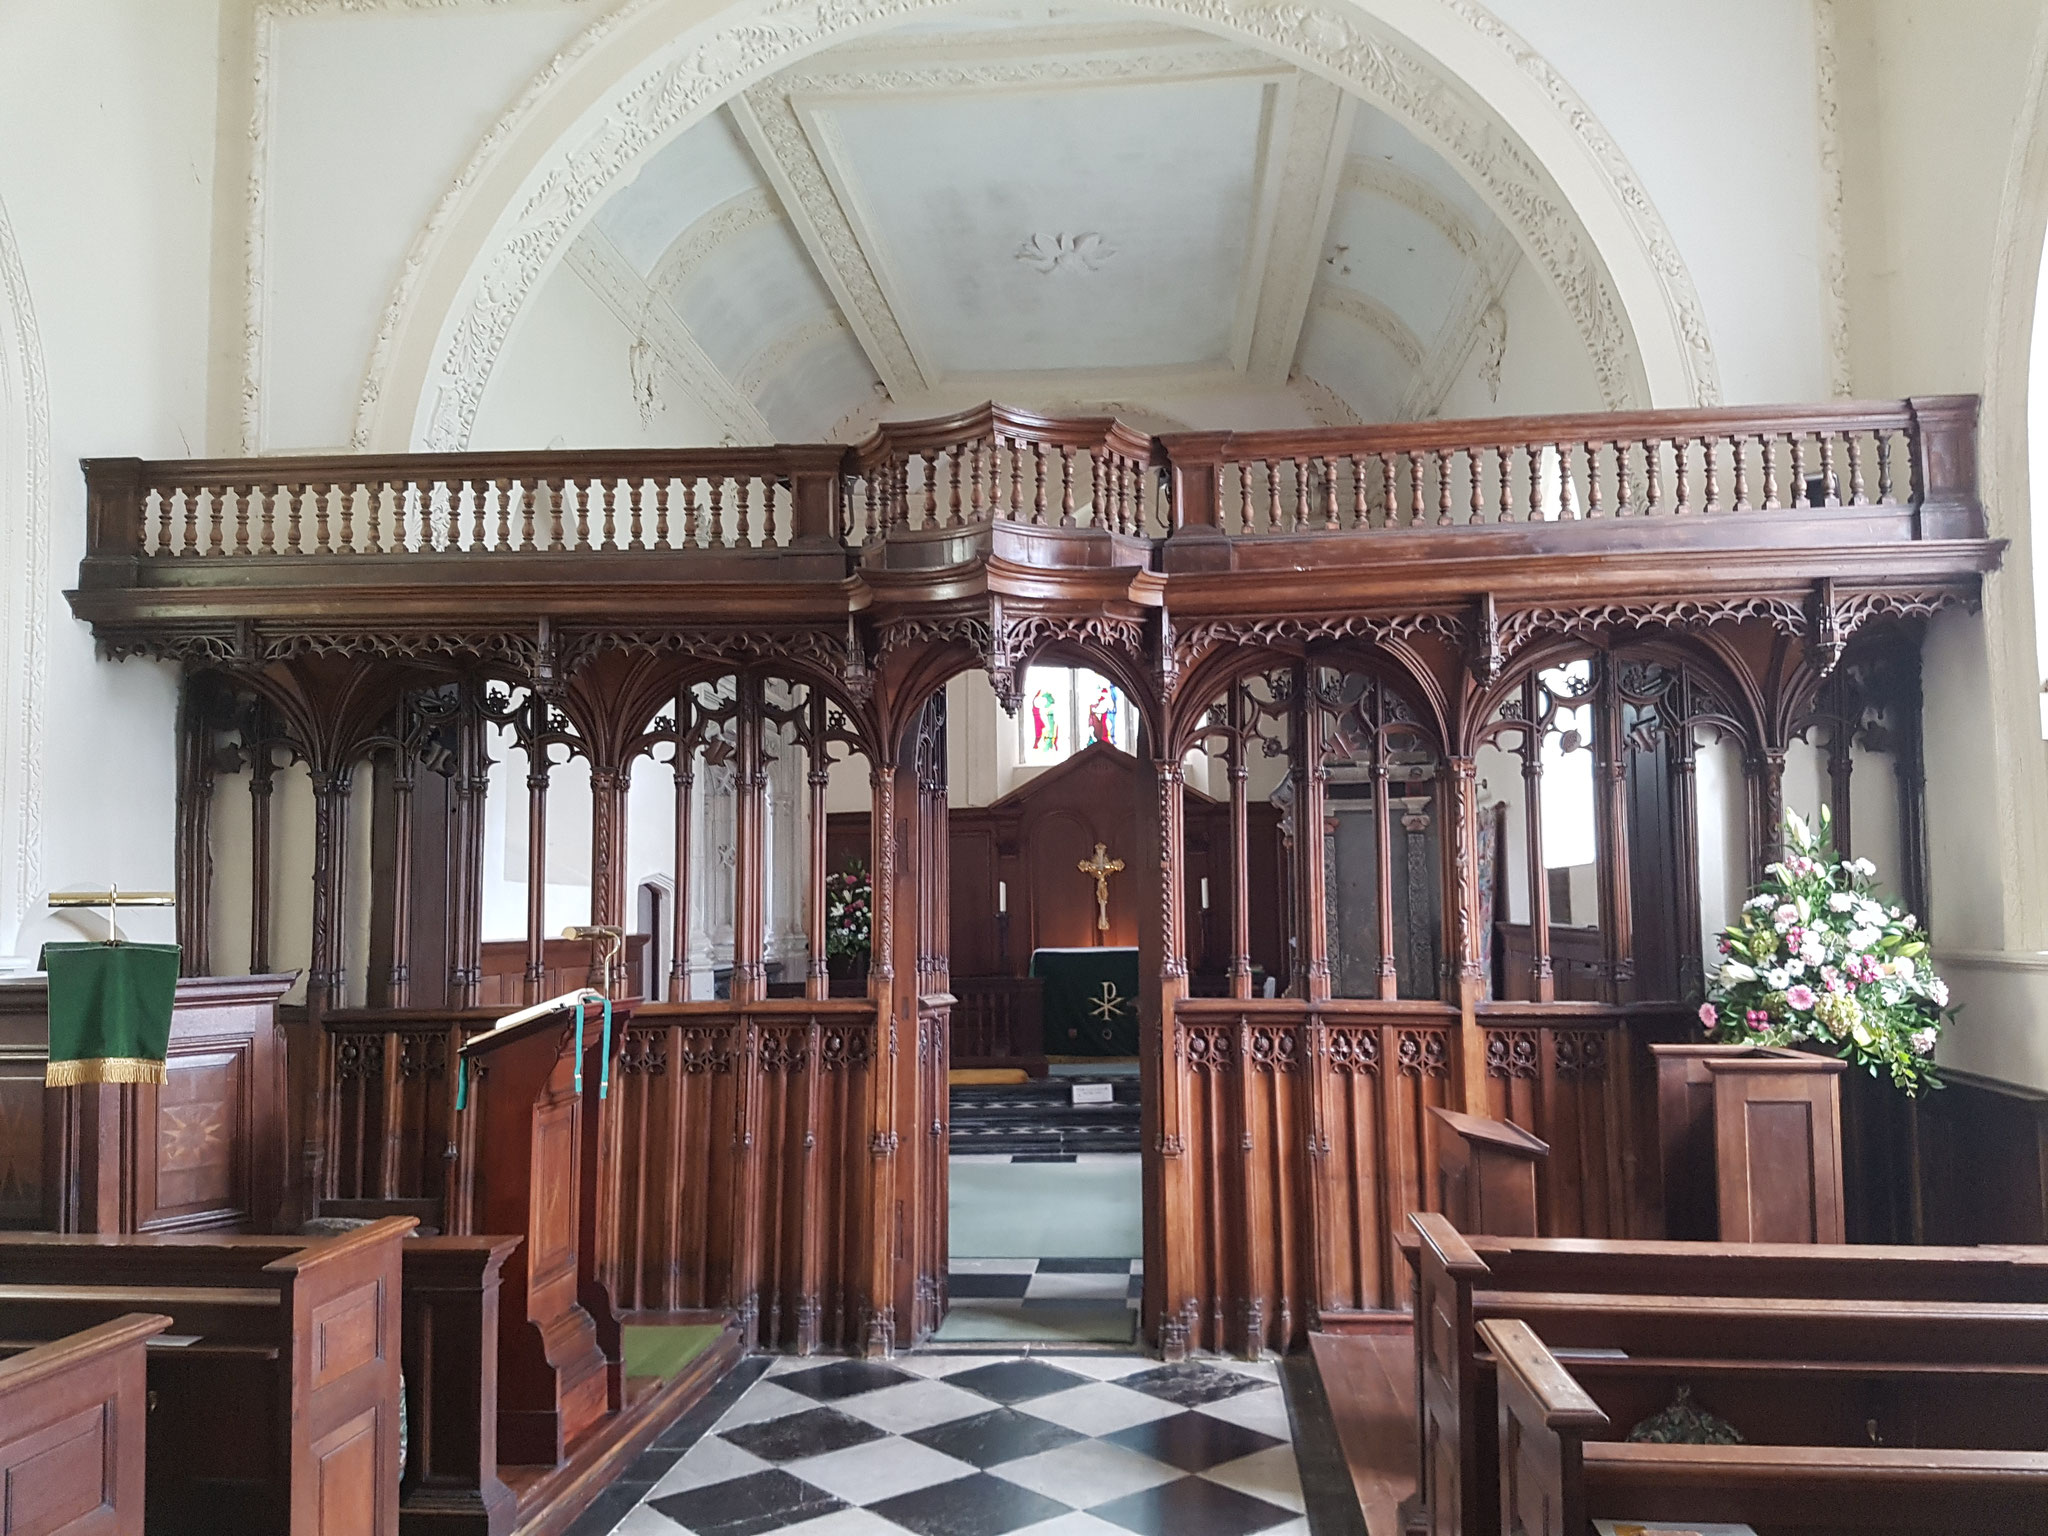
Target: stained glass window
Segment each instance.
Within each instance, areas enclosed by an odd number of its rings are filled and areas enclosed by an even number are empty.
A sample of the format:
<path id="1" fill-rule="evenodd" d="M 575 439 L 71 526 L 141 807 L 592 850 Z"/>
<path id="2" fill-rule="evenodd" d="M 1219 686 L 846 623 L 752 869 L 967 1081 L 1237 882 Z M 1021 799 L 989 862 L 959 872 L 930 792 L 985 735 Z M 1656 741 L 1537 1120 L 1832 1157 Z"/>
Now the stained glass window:
<path id="1" fill-rule="evenodd" d="M 1109 680 L 1085 668 L 1032 667 L 1026 670 L 1018 716 L 1020 762 L 1037 767 L 1056 763 L 1098 742 L 1128 752 L 1135 750 L 1135 724 L 1127 698 Z"/>

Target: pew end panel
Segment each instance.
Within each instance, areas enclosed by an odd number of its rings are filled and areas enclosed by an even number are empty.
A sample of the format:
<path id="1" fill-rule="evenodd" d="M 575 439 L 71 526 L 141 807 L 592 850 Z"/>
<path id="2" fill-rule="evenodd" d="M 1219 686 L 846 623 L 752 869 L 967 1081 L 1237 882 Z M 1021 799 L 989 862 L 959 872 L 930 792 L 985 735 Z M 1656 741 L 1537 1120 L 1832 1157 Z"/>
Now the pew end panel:
<path id="1" fill-rule="evenodd" d="M 403 1245 L 403 1305 L 402 1358 L 409 1422 L 414 1428 L 399 1495 L 402 1536 L 509 1536 L 516 1522 L 517 1496 L 498 1476 L 498 1377 L 499 1295 L 501 1268 L 524 1240 L 518 1236 L 443 1237 L 412 1238 Z"/>
<path id="2" fill-rule="evenodd" d="M 1580 1452 L 1585 1439 L 1608 1430 L 1609 1418 L 1542 1344 L 1533 1329 L 1520 1320 L 1502 1319 L 1480 1322 L 1477 1333 L 1497 1363 L 1498 1494 L 1501 1530 L 1520 1536 L 1584 1536 L 1590 1520 Z"/>
<path id="3" fill-rule="evenodd" d="M 402 1277 L 401 1243 L 417 1225 L 412 1217 L 393 1217 L 307 1248 L 265 1267 L 279 1281 L 283 1305 L 291 1323 L 290 1412 L 277 1427 L 289 1439 L 291 1529 L 295 1536 L 398 1536 L 399 1487 L 398 1430 Z"/>
<path id="4" fill-rule="evenodd" d="M 0 1528 L 37 1536 L 143 1536 L 148 1398 L 145 1351 L 148 1340 L 163 1332 L 172 1320 L 156 1314 L 130 1314 L 0 1361 Z"/>
<path id="5" fill-rule="evenodd" d="M 1487 1267 L 1448 1220 L 1439 1214 L 1422 1212 L 1410 1217 L 1419 1238 L 1415 1323 L 1417 1388 L 1416 1399 L 1420 1413 L 1418 1499 L 1434 1536 L 1463 1536 L 1466 1510 L 1484 1508 L 1491 1497 L 1494 1474 L 1464 1429 L 1481 1409 L 1478 1374 L 1473 1361 L 1473 1287 L 1487 1275 Z"/>

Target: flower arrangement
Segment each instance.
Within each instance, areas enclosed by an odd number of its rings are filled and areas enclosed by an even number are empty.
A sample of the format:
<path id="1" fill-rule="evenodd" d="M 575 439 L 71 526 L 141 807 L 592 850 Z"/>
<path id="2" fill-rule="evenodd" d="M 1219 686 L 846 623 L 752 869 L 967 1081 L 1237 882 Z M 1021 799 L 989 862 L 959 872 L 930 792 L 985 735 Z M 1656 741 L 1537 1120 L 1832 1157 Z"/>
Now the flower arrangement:
<path id="1" fill-rule="evenodd" d="M 1698 1014 L 1711 1039 L 1782 1047 L 1809 1042 L 1883 1075 L 1909 1093 L 1940 1085 L 1931 1059 L 1948 1011 L 1948 989 L 1926 962 L 1927 939 L 1915 916 L 1880 900 L 1871 881 L 1876 869 L 1867 859 L 1836 860 L 1828 812 L 1823 809 L 1818 833 L 1796 814 L 1786 815 L 1787 856 L 1767 868 L 1765 882 L 1718 941 L 1723 961 Z"/>
<path id="2" fill-rule="evenodd" d="M 856 857 L 850 860 L 842 871 L 827 874 L 825 881 L 826 901 L 826 953 L 828 958 L 857 962 L 866 960 L 870 952 L 871 913 L 871 885 L 865 864 Z"/>

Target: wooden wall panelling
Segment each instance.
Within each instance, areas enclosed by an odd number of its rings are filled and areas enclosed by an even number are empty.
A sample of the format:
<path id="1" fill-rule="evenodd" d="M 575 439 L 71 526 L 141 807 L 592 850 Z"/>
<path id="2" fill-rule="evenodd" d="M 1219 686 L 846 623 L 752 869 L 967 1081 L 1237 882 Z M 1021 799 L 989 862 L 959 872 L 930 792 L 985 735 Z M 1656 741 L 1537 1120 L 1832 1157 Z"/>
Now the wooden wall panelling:
<path id="1" fill-rule="evenodd" d="M 294 977 L 182 978 L 174 1005 L 165 1084 L 45 1089 L 41 1083 L 47 1052 L 46 988 L 41 977 L 0 983 L 0 1197 L 8 1226 L 74 1232 L 269 1230 L 284 1203 L 285 1143 L 283 1065 L 276 1006 Z"/>

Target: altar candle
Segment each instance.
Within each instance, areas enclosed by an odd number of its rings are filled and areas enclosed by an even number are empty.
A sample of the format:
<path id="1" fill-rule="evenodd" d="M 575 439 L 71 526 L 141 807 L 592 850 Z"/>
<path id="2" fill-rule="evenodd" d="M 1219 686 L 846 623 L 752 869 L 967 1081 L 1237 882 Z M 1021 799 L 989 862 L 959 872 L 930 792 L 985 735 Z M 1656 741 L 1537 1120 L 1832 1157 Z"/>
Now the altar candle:
<path id="1" fill-rule="evenodd" d="M 1003 881 L 998 881 L 998 914 L 1007 914 L 1007 883 Z"/>
<path id="2" fill-rule="evenodd" d="M 1209 882 L 1208 877 L 1200 877 L 1200 904 L 1202 910 L 1207 911 L 1210 906 Z"/>

